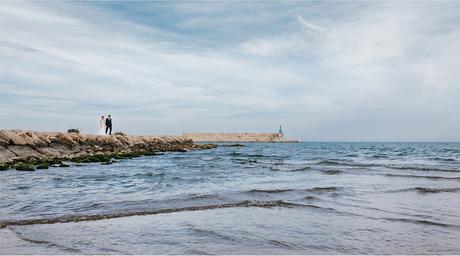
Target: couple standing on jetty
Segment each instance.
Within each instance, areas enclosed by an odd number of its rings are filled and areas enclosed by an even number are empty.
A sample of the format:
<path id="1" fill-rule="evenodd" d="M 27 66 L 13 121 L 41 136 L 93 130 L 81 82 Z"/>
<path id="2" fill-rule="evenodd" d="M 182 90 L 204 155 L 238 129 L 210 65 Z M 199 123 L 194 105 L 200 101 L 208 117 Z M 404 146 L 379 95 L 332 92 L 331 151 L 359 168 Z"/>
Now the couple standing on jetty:
<path id="1" fill-rule="evenodd" d="M 110 136 L 112 132 L 112 120 L 111 115 L 108 115 L 108 116 L 106 119 L 105 116 L 101 116 L 100 123 L 100 128 L 98 134 L 99 135 L 107 135 L 107 132 Z"/>

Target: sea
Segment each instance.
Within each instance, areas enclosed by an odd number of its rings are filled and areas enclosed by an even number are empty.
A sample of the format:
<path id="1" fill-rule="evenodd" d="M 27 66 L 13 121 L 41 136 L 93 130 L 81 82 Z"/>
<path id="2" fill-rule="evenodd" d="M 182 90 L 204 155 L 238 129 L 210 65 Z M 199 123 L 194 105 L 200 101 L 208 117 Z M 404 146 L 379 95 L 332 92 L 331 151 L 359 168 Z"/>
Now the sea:
<path id="1" fill-rule="evenodd" d="M 110 165 L 84 164 L 26 172 L 12 170 L 0 171 L 0 254 L 460 254 L 460 143 L 303 142 L 299 143 L 245 143 L 240 148 L 223 143 L 216 149 L 185 152 L 174 152 L 117 161 Z"/>

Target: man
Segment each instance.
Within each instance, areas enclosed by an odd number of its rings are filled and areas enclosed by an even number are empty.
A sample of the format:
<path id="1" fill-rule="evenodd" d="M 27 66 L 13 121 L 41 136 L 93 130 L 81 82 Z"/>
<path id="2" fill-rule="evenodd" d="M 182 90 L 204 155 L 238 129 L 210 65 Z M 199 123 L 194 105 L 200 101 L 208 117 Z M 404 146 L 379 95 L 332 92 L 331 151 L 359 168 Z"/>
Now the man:
<path id="1" fill-rule="evenodd" d="M 111 115 L 108 115 L 108 116 L 105 121 L 106 128 L 105 133 L 106 135 L 109 131 L 109 135 L 111 135 L 112 129 L 112 120 Z"/>

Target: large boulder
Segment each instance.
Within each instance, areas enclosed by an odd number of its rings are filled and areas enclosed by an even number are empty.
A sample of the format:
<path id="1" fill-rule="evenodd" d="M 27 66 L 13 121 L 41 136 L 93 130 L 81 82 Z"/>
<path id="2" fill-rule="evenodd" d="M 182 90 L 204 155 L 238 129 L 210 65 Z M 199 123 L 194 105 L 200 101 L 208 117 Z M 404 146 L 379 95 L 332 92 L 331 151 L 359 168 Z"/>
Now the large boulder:
<path id="1" fill-rule="evenodd" d="M 51 144 L 50 135 L 49 133 L 39 132 L 34 133 L 43 141 L 48 145 Z"/>
<path id="2" fill-rule="evenodd" d="M 46 147 L 44 148 L 40 148 L 36 150 L 39 152 L 39 153 L 48 157 L 60 157 L 62 156 L 61 152 L 54 148 L 50 147 Z"/>
<path id="3" fill-rule="evenodd" d="M 121 147 L 124 145 L 115 137 L 117 136 L 97 136 L 95 140 L 97 141 L 97 145 L 104 148 L 114 148 Z"/>
<path id="4" fill-rule="evenodd" d="M 42 140 L 33 132 L 28 131 L 26 132 L 22 132 L 18 134 L 21 138 L 23 138 L 27 146 L 34 148 L 42 147 L 46 147 L 48 144 L 48 143 Z"/>
<path id="5" fill-rule="evenodd" d="M 10 145 L 20 145 L 24 146 L 28 143 L 26 139 L 20 136 L 19 135 L 20 132 L 18 131 L 2 131 L 2 137 L 6 138 L 9 142 Z"/>
<path id="6" fill-rule="evenodd" d="M 14 145 L 10 145 L 7 149 L 15 154 L 17 157 L 26 159 L 31 158 L 39 158 L 44 156 L 38 152 L 30 147 L 26 146 Z"/>
<path id="7" fill-rule="evenodd" d="M 55 138 L 57 138 L 53 140 L 52 138 L 52 141 L 58 143 L 70 146 L 74 146 L 72 145 L 77 144 L 77 142 L 73 140 L 72 136 L 67 133 L 58 133 Z"/>
<path id="8" fill-rule="evenodd" d="M 62 156 L 65 156 L 71 153 L 72 151 L 72 146 L 71 146 L 67 144 L 57 143 L 53 143 L 49 146 L 55 150 L 59 151 Z"/>
<path id="9" fill-rule="evenodd" d="M 116 135 L 116 137 L 119 142 L 121 146 L 125 147 L 129 147 L 130 145 L 130 141 L 128 136 Z"/>
<path id="10" fill-rule="evenodd" d="M 0 146 L 5 146 L 9 145 L 11 140 L 9 140 L 11 139 L 7 136 L 6 131 L 0 131 Z"/>
<path id="11" fill-rule="evenodd" d="M 81 134 L 77 133 L 70 133 L 68 134 L 72 139 L 72 140 L 81 145 L 85 144 L 87 142 L 88 138 L 88 136 L 86 135 Z"/>
<path id="12" fill-rule="evenodd" d="M 16 157 L 16 154 L 15 154 L 11 151 L 2 146 L 0 146 L 0 163 L 4 163 L 9 162 L 12 158 Z"/>

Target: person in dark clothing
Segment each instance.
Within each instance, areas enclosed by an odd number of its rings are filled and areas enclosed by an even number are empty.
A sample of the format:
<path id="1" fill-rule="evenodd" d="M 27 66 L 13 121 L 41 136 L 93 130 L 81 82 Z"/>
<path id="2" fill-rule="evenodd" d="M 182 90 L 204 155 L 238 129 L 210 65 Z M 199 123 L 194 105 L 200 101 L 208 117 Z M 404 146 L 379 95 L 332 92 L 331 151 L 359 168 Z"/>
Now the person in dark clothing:
<path id="1" fill-rule="evenodd" d="M 111 115 L 108 115 L 108 116 L 105 121 L 106 128 L 105 133 L 106 135 L 109 131 L 109 135 L 111 135 L 112 129 L 112 120 Z"/>

